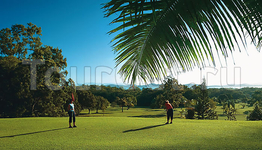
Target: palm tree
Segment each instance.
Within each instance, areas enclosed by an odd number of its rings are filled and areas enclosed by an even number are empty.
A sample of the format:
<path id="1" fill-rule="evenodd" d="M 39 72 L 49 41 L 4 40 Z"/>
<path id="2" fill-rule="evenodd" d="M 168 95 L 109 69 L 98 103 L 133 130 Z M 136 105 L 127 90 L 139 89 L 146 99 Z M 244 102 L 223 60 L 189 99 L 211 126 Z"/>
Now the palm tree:
<path id="1" fill-rule="evenodd" d="M 177 72 L 190 70 L 195 67 L 201 68 L 212 65 L 215 66 L 214 53 L 218 53 L 219 57 L 226 58 L 228 54 L 237 49 L 241 50 L 241 46 L 246 47 L 246 36 L 249 36 L 254 44 L 258 45 L 262 40 L 261 28 L 262 24 L 262 4 L 261 0 L 112 0 L 102 5 L 105 10 L 105 17 L 116 15 L 118 16 L 110 23 L 120 25 L 108 33 L 118 33 L 112 41 L 114 50 L 117 54 L 115 60 L 117 66 L 121 66 L 119 73 L 124 76 L 126 81 L 130 81 L 133 85 L 138 79 L 145 82 L 157 80 L 159 81 L 168 75 L 168 71 Z"/>

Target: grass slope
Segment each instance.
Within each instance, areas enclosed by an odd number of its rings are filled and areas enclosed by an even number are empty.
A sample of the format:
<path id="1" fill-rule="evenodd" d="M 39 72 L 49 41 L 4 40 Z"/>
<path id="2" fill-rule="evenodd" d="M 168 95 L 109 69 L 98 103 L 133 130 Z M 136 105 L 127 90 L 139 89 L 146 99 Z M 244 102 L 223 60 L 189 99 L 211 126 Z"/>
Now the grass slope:
<path id="1" fill-rule="evenodd" d="M 68 129 L 68 117 L 50 118 L 51 117 L 28 118 L 12 118 L 0 119 L 0 149 L 261 149 L 262 145 L 261 141 L 262 135 L 261 121 L 254 122 L 248 121 L 203 120 L 199 120 L 175 119 L 173 124 L 164 125 L 165 119 L 163 110 L 153 110 L 145 108 L 133 108 L 123 113 L 113 109 L 106 111 L 106 114 L 95 114 L 101 117 L 77 117 L 78 128 Z"/>

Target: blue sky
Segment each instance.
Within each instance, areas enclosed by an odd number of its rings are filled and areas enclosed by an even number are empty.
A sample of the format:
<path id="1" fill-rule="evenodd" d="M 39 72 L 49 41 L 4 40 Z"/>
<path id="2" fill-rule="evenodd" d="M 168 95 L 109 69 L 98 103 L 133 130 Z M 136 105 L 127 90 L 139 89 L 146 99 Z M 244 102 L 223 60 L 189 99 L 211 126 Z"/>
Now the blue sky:
<path id="1" fill-rule="evenodd" d="M 115 55 L 112 49 L 110 42 L 114 36 L 110 36 L 106 33 L 115 27 L 109 24 L 112 18 L 104 18 L 104 15 L 101 4 L 107 2 L 106 0 L 27 0 L 0 0 L 0 14 L 1 16 L 0 29 L 9 28 L 15 24 L 21 24 L 25 25 L 30 22 L 42 28 L 42 33 L 41 40 L 43 44 L 55 47 L 62 49 L 63 56 L 67 58 L 68 67 L 65 69 L 69 71 L 68 78 L 70 77 L 77 81 L 78 84 L 83 84 L 86 78 L 86 83 L 94 82 L 111 83 L 116 83 L 115 68 L 115 64 L 114 59 Z M 101 75 L 102 70 L 103 71 L 108 73 L 103 73 L 102 78 Z M 118 78 L 118 82 L 122 82 Z M 90 71 L 91 73 L 91 80 L 90 77 Z M 85 67 L 87 68 L 85 72 Z"/>
<path id="2" fill-rule="evenodd" d="M 108 35 L 107 32 L 117 26 L 109 25 L 113 18 L 104 18 L 104 15 L 101 4 L 110 1 L 108 0 L 23 0 L 0 0 L 0 29 L 9 28 L 15 24 L 21 24 L 25 25 L 30 22 L 42 28 L 42 34 L 41 38 L 43 45 L 47 45 L 57 47 L 63 51 L 63 55 L 67 60 L 68 67 L 66 69 L 69 73 L 67 78 L 71 78 L 76 81 L 77 84 L 91 84 L 89 83 L 104 84 L 122 84 L 122 80 L 116 73 L 114 58 L 116 56 L 112 50 L 112 45 L 110 42 L 115 35 Z M 228 85 L 238 85 L 246 83 L 249 84 L 262 84 L 262 54 L 257 51 L 254 46 L 250 45 L 248 49 L 248 55 L 243 49 L 241 53 L 235 51 L 234 55 L 235 65 L 230 55 L 227 64 L 223 61 L 221 63 L 217 62 L 217 67 L 207 67 L 204 71 L 197 68 L 189 72 L 180 74 L 175 76 L 181 84 L 189 84 L 187 83 L 200 84 L 203 77 L 207 78 L 208 85 L 221 85 L 221 87 Z"/>

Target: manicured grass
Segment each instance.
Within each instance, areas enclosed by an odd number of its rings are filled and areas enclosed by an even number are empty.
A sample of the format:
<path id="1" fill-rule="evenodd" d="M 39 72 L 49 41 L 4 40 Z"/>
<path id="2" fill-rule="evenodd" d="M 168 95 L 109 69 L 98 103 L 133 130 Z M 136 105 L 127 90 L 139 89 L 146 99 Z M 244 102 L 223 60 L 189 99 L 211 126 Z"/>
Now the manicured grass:
<path id="1" fill-rule="evenodd" d="M 223 119 L 215 120 L 197 120 L 179 119 L 179 108 L 175 112 L 175 118 L 172 124 L 165 125 L 165 113 L 163 109 L 137 108 L 132 108 L 121 113 L 121 108 L 109 108 L 103 114 L 101 111 L 96 115 L 92 110 L 92 114 L 88 114 L 84 111 L 81 115 L 77 117 L 77 123 L 78 127 L 72 129 L 68 128 L 68 117 L 53 118 L 49 117 L 29 118 L 4 118 L 0 119 L 0 149 L 88 149 L 261 149 L 262 145 L 261 139 L 262 137 L 262 121 L 245 121 L 245 115 L 242 113 L 247 110 L 252 110 L 252 108 L 239 109 L 237 116 L 238 121 L 227 121 Z M 240 117 L 244 121 L 239 121 Z"/>

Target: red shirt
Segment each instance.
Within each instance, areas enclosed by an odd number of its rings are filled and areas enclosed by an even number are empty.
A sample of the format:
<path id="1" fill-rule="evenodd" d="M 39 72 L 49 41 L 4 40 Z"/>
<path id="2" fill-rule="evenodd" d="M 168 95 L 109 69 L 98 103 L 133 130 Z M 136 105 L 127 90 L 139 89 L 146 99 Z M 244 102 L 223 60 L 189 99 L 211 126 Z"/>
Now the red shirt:
<path id="1" fill-rule="evenodd" d="M 172 105 L 169 103 L 165 103 L 166 109 L 168 110 L 169 109 L 173 109 Z"/>

